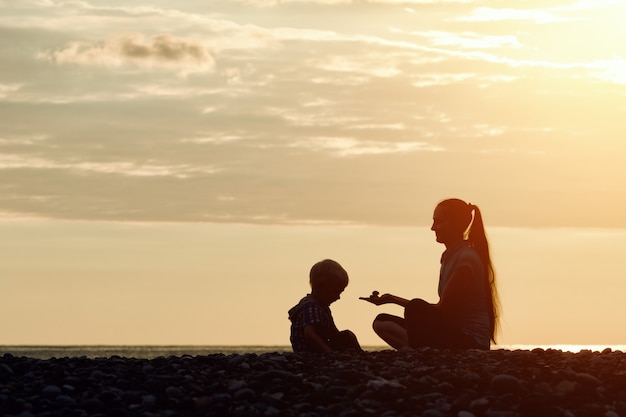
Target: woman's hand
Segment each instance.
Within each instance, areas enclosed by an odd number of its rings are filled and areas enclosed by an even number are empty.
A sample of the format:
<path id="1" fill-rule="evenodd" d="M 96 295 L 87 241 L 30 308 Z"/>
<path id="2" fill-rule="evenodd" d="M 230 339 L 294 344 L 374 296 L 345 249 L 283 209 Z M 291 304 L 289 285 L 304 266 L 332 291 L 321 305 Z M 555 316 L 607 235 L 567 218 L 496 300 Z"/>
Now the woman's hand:
<path id="1" fill-rule="evenodd" d="M 380 297 L 378 291 L 373 291 L 371 295 L 368 297 L 360 297 L 359 299 L 367 301 L 376 305 L 380 305 L 393 302 L 392 299 L 393 296 L 390 294 L 384 294 Z"/>
<path id="2" fill-rule="evenodd" d="M 391 294 L 386 293 L 380 296 L 378 291 L 373 291 L 369 297 L 359 297 L 359 299 L 364 300 L 376 305 L 388 304 L 390 303 L 397 304 L 401 306 L 406 306 L 408 300 L 396 296 Z"/>

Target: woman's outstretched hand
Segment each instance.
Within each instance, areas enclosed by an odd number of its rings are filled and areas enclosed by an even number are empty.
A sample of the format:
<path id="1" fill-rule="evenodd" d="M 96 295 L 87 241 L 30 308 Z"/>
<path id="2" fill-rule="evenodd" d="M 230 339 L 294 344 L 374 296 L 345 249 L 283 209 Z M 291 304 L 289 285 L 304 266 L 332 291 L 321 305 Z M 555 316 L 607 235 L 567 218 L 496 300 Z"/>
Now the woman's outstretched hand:
<path id="1" fill-rule="evenodd" d="M 393 302 L 392 297 L 394 297 L 390 294 L 384 294 L 380 297 L 378 291 L 373 291 L 371 295 L 368 297 L 359 297 L 359 299 L 367 301 L 376 305 L 380 305 Z"/>

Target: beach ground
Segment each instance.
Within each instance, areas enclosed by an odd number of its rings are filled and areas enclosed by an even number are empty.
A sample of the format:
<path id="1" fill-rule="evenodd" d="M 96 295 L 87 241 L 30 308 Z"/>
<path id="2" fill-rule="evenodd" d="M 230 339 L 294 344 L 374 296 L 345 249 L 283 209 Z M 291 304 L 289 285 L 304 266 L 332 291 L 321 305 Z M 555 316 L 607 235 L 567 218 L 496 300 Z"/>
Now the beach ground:
<path id="1" fill-rule="evenodd" d="M 55 358 L 44 360 L 6 354 L 0 358 L 0 416 L 145 416 L 252 416 L 345 417 L 368 416 L 386 417 L 407 416 L 441 417 L 590 416 L 607 417 L 626 416 L 626 354 L 608 349 L 601 352 L 582 351 L 577 353 L 538 349 L 532 350 L 453 351 L 425 348 L 400 352 L 390 350 L 373 352 L 316 354 L 275 353 L 161 357 L 153 359 L 138 359 L 115 356 L 104 358 Z"/>

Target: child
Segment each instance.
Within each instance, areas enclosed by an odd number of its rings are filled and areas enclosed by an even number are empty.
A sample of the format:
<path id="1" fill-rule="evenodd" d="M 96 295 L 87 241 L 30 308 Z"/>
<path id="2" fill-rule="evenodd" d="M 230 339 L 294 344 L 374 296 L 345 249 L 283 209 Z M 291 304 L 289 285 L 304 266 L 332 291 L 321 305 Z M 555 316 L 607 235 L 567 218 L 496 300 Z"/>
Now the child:
<path id="1" fill-rule="evenodd" d="M 349 349 L 362 350 L 355 335 L 350 330 L 339 331 L 334 323 L 329 306 L 335 301 L 339 299 L 340 295 L 348 284 L 348 274 L 340 264 L 330 259 L 326 259 L 317 263 L 311 268 L 310 275 L 311 294 L 307 294 L 296 306 L 289 310 L 289 318 L 291 322 L 291 332 L 290 339 L 294 352 L 319 352 L 340 351 Z"/>

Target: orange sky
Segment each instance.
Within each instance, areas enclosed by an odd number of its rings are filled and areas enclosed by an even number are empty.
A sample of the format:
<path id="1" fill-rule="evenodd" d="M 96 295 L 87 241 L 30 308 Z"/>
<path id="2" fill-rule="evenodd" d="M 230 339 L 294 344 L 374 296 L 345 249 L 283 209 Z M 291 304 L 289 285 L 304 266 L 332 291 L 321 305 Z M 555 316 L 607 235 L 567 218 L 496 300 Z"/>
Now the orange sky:
<path id="1" fill-rule="evenodd" d="M 207 5 L 189 1 L 100 1 L 6 0 L 1 2 L 0 143 L 0 314 L 11 319 L 0 323 L 1 343 L 287 344 L 285 312 L 305 292 L 308 267 L 326 256 L 343 263 L 354 278 L 344 297 L 334 308 L 339 322 L 358 329 L 367 343 L 376 342 L 368 326 L 376 311 L 354 299 L 375 289 L 434 299 L 440 250 L 428 229 L 433 207 L 442 198 L 458 196 L 482 207 L 501 279 L 505 317 L 502 343 L 625 343 L 614 331 L 624 314 L 615 298 L 623 290 L 617 261 L 625 246 L 626 134 L 626 4 L 619 0 L 550 0 L 537 4 L 511 1 L 349 0 L 216 0 Z M 249 324 L 249 310 L 263 321 Z"/>
<path id="2" fill-rule="evenodd" d="M 357 299 L 375 290 L 392 292 L 405 297 L 421 297 L 435 303 L 440 253 L 443 249 L 427 227 L 333 226 L 288 226 L 217 224 L 130 224 L 87 222 L 23 221 L 1 223 L 0 263 L 3 271 L 3 290 L 0 295 L 0 332 L 4 344 L 192 344 L 204 345 L 241 344 L 288 345 L 287 311 L 308 291 L 308 272 L 311 265 L 327 256 L 337 260 L 347 269 L 351 280 L 341 299 L 331 306 L 338 326 L 354 330 L 364 344 L 381 345 L 371 328 L 371 320 L 380 312 L 403 314 L 396 306 L 376 307 Z M 626 241 L 626 231 L 602 229 L 549 229 L 491 228 L 489 232 L 503 306 L 502 329 L 498 343 L 535 345 L 556 344 L 626 344 L 621 329 L 626 307 L 621 301 L 623 284 L 618 268 Z"/>

